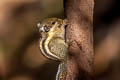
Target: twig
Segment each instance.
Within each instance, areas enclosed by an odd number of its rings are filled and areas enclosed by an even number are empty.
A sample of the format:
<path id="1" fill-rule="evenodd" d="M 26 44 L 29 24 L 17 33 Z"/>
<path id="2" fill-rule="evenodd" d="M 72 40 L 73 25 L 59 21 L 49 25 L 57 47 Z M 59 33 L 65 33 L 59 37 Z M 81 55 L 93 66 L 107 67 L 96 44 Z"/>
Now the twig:
<path id="1" fill-rule="evenodd" d="M 92 78 L 93 72 L 93 56 L 94 58 L 93 49 L 93 11 L 94 1 L 92 0 L 65 0 L 65 4 L 66 4 L 65 8 L 67 17 L 69 24 L 69 26 L 67 28 L 67 37 L 70 41 L 69 51 L 70 55 L 69 58 L 67 62 L 68 62 L 67 79 L 65 80 L 93 80 L 93 76 Z"/>

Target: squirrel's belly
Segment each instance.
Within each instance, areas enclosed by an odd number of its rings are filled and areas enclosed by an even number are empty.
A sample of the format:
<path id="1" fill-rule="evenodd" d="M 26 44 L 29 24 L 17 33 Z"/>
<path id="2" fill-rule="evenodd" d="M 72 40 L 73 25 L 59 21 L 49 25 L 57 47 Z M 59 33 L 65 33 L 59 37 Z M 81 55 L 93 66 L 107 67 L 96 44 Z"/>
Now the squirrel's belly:
<path id="1" fill-rule="evenodd" d="M 60 39 L 61 38 L 57 38 L 52 40 L 51 40 L 48 46 L 49 46 L 49 49 L 52 53 L 60 58 L 60 60 L 64 60 L 66 58 L 68 49 L 67 50 L 67 46 L 65 44 L 64 40 Z"/>

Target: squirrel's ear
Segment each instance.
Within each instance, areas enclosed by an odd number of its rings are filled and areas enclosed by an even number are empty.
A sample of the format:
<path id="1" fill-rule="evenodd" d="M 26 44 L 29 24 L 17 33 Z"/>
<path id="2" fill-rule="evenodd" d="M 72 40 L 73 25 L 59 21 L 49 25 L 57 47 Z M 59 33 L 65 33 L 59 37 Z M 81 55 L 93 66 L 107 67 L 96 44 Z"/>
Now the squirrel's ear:
<path id="1" fill-rule="evenodd" d="M 65 26 L 66 28 L 68 24 L 68 21 L 69 20 L 65 19 L 64 18 L 63 23 Z"/>
<path id="2" fill-rule="evenodd" d="M 37 28 L 40 28 L 40 25 L 42 24 L 38 23 L 37 26 Z"/>
<path id="3" fill-rule="evenodd" d="M 69 21 L 66 19 L 62 20 L 67 23 Z"/>
<path id="4" fill-rule="evenodd" d="M 63 23 L 68 24 L 68 20 L 66 18 L 65 20 L 64 18 Z"/>

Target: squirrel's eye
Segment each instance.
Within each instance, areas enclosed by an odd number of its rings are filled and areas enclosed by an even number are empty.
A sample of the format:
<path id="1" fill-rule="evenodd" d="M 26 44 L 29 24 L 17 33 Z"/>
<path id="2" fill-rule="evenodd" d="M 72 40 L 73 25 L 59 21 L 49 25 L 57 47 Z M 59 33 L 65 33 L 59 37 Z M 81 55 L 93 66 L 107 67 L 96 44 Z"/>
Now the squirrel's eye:
<path id="1" fill-rule="evenodd" d="M 56 22 L 52 22 L 53 26 L 55 23 Z"/>
<path id="2" fill-rule="evenodd" d="M 50 28 L 45 26 L 44 28 L 47 33 L 50 29 Z"/>

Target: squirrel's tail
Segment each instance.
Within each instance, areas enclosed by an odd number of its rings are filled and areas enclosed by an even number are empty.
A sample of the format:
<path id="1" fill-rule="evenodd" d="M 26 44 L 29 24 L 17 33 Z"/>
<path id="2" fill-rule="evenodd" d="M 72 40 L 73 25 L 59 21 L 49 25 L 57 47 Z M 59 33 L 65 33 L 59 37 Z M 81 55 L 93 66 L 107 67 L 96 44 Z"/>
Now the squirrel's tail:
<path id="1" fill-rule="evenodd" d="M 67 66 L 66 62 L 62 62 L 59 64 L 58 71 L 56 76 L 56 80 L 66 80 L 67 72 Z"/>

